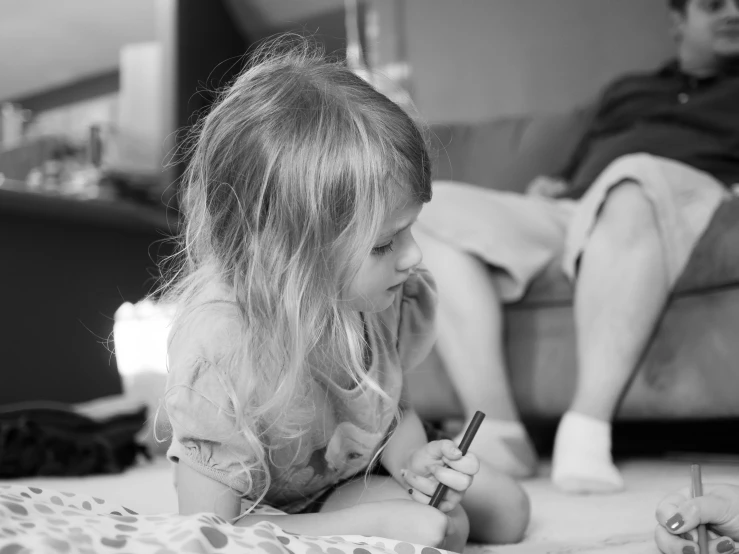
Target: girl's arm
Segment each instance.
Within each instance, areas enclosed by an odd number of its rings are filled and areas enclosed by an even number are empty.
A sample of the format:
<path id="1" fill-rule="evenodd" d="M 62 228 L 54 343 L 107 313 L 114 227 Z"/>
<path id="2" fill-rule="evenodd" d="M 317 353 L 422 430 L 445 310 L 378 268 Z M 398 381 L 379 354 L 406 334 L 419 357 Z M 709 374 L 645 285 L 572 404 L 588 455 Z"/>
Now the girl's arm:
<path id="1" fill-rule="evenodd" d="M 331 535 L 353 535 L 380 536 L 397 540 L 439 546 L 444 539 L 447 527 L 447 518 L 434 509 L 406 500 L 390 500 L 359 504 L 339 510 L 328 512 L 282 515 L 245 515 L 234 524 L 240 526 L 249 526 L 262 521 L 268 521 L 289 532 L 314 536 Z M 185 515 L 204 512 L 214 513 L 227 521 L 232 521 L 241 514 L 241 498 L 226 486 L 199 473 L 183 463 L 178 463 L 176 467 L 176 482 L 180 514 Z"/>
<path id="2" fill-rule="evenodd" d="M 375 528 L 378 521 L 377 516 L 371 518 L 361 512 L 367 509 L 357 507 L 326 513 L 315 513 L 288 515 L 245 515 L 234 524 L 240 526 L 248 526 L 263 521 L 271 521 L 287 531 L 315 535 L 326 535 L 349 534 L 371 535 L 378 534 L 379 529 Z M 176 467 L 176 479 L 180 514 L 184 515 L 203 512 L 214 513 L 227 521 L 233 521 L 241 512 L 241 498 L 228 487 L 196 471 L 183 463 L 178 463 Z"/>
<path id="3" fill-rule="evenodd" d="M 407 468 L 411 454 L 425 446 L 428 441 L 422 422 L 416 411 L 406 407 L 403 411 L 403 416 L 391 436 L 383 452 L 381 460 L 384 467 L 399 483 L 405 484 L 405 480 L 401 477 L 400 470 Z"/>
<path id="4" fill-rule="evenodd" d="M 478 471 L 475 475 L 473 483 L 465 493 L 462 504 L 469 517 L 471 526 L 470 537 L 478 542 L 489 543 L 515 543 L 521 540 L 527 528 L 530 516 L 530 506 L 527 494 L 515 480 L 482 462 Z M 400 470 L 406 468 L 411 455 L 427 444 L 426 435 L 419 417 L 415 411 L 406 408 L 403 417 L 390 439 L 383 453 L 382 460 L 384 467 L 403 485 L 407 487 L 406 480 L 400 474 Z M 433 489 L 423 491 L 428 497 L 433 493 Z M 409 476 L 415 488 L 419 488 L 417 482 Z M 449 490 L 448 495 L 454 493 Z"/>

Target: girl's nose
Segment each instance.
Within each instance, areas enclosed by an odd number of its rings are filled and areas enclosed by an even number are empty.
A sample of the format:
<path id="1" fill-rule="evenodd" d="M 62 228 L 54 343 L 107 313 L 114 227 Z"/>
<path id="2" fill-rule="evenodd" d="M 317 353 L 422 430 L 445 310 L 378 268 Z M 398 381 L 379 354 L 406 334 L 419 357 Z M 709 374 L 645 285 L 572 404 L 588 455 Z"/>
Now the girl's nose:
<path id="1" fill-rule="evenodd" d="M 405 244 L 401 255 L 397 259 L 396 266 L 396 270 L 400 272 L 405 272 L 411 270 L 417 266 L 422 262 L 423 256 L 422 252 L 420 248 L 413 237 L 409 234 L 406 245 Z"/>

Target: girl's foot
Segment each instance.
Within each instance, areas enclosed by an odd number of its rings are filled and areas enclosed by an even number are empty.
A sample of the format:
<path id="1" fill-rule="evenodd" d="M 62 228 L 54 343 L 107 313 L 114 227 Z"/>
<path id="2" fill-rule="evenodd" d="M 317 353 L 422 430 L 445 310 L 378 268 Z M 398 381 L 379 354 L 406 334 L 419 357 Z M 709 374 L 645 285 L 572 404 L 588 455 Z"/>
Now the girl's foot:
<path id="1" fill-rule="evenodd" d="M 566 412 L 560 423 L 556 435 L 552 461 L 552 481 L 559 488 L 565 492 L 576 494 L 605 494 L 617 492 L 624 488 L 624 482 L 618 470 L 614 465 L 611 453 L 611 423 L 575 412 Z"/>
<path id="2" fill-rule="evenodd" d="M 475 454 L 481 461 L 485 461 L 492 467 L 515 478 L 525 478 L 533 476 L 537 469 L 538 459 L 535 449 L 522 423 L 515 421 L 485 419 L 481 424 L 469 450 Z M 461 441 L 463 433 L 453 439 L 457 444 Z"/>

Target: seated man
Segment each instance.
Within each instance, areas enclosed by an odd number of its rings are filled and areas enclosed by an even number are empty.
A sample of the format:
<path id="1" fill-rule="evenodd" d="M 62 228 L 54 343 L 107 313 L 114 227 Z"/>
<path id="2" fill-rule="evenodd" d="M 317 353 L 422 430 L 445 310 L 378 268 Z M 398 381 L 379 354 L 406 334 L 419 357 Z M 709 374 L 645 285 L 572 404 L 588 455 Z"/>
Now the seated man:
<path id="1" fill-rule="evenodd" d="M 624 484 L 611 456 L 611 420 L 674 285 L 716 209 L 739 177 L 739 0 L 669 0 L 677 45 L 677 60 L 654 73 L 632 75 L 615 81 L 604 93 L 586 133 L 563 175 L 534 182 L 535 189 L 566 187 L 556 200 L 540 195 L 521 196 L 460 184 L 435 184 L 434 199 L 421 215 L 416 231 L 427 264 L 438 280 L 440 305 L 439 352 L 469 418 L 478 408 L 489 415 L 471 450 L 506 472 L 522 477 L 536 468 L 536 455 L 518 416 L 507 379 L 503 356 L 501 304 L 521 299 L 530 281 L 556 257 L 575 284 L 574 310 L 577 339 L 578 378 L 574 399 L 558 427 L 553 455 L 552 481 L 563 490 L 577 493 L 618 491 Z"/>

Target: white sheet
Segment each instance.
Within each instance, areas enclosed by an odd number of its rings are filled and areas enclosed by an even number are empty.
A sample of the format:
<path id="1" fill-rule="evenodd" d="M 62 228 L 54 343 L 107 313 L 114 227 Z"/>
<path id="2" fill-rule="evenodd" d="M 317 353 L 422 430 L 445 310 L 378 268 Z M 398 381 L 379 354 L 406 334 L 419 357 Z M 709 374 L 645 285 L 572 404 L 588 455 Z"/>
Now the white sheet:
<path id="1" fill-rule="evenodd" d="M 163 457 L 156 457 L 153 462 L 142 460 L 135 466 L 120 474 L 112 475 L 96 475 L 84 477 L 43 477 L 12 480 L 0 480 L 0 483 L 23 485 L 100 497 L 112 503 L 122 505 L 142 514 L 173 513 L 178 511 L 176 492 L 173 483 L 173 473 L 170 462 Z"/>
<path id="2" fill-rule="evenodd" d="M 523 482 L 532 502 L 532 519 L 525 541 L 518 545 L 494 548 L 495 553 L 530 553 L 598 552 L 602 554 L 657 552 L 652 543 L 652 534 L 655 526 L 654 511 L 659 500 L 667 493 L 690 484 L 689 460 L 681 461 L 636 461 L 619 464 L 623 471 L 627 486 L 626 492 L 609 496 L 570 496 L 562 494 L 552 487 L 548 477 L 548 468 L 544 467 L 539 477 Z M 95 476 L 80 478 L 35 478 L 0 482 L 49 488 L 100 497 L 107 501 L 128 507 L 142 514 L 170 513 L 178 511 L 170 464 L 163 458 L 158 458 L 152 464 L 144 461 L 121 475 Z M 717 482 L 729 482 L 739 485 L 739 464 L 703 464 L 704 483 Z M 468 546 L 466 554 L 493 552 L 493 548 L 481 546 Z"/>

